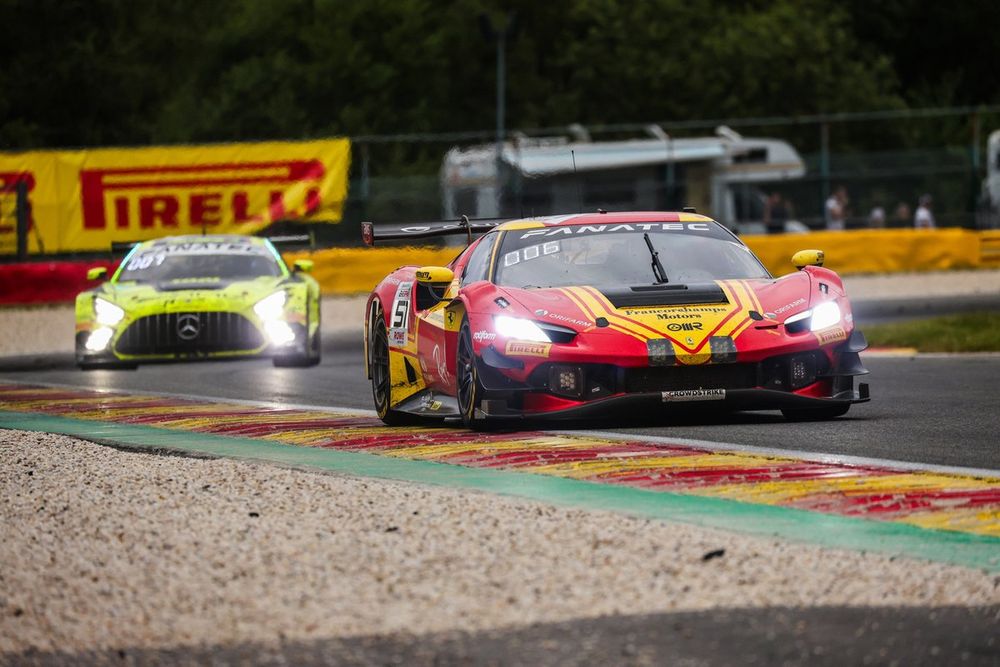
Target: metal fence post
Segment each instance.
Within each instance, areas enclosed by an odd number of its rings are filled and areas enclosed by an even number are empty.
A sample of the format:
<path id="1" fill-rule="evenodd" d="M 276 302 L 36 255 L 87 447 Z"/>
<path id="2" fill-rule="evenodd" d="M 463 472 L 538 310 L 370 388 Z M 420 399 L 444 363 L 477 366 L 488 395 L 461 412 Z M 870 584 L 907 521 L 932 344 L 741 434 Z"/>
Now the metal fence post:
<path id="1" fill-rule="evenodd" d="M 29 222 L 31 217 L 30 204 L 28 197 L 28 185 L 27 180 L 22 178 L 18 180 L 15 186 L 16 196 L 16 223 L 17 245 L 17 257 L 19 261 L 23 261 L 27 259 L 28 252 L 27 247 L 29 227 Z"/>
<path id="2" fill-rule="evenodd" d="M 829 141 L 829 122 L 822 122 L 820 125 L 820 181 L 821 188 L 820 209 L 825 219 L 825 203 L 830 195 L 830 164 Z"/>

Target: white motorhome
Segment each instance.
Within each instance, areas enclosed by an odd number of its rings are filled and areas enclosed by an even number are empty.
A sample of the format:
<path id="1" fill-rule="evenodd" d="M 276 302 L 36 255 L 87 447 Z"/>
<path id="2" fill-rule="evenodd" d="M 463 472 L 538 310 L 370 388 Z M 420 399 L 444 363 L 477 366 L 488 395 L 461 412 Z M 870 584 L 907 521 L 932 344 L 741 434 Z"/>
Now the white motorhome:
<path id="1" fill-rule="evenodd" d="M 593 142 L 581 127 L 573 125 L 574 137 L 527 138 L 522 136 L 503 143 L 499 161 L 496 144 L 452 149 L 445 156 L 441 174 L 444 218 L 451 219 L 464 214 L 473 217 L 514 217 L 594 210 L 675 210 L 689 205 L 731 227 L 751 232 L 762 226 L 765 196 L 760 186 L 803 177 L 805 166 L 797 151 L 785 141 L 768 138 L 746 138 L 726 127 L 717 128 L 716 136 L 671 139 L 659 126 L 649 126 L 650 138 Z"/>
<path id="2" fill-rule="evenodd" d="M 987 169 L 986 176 L 983 182 L 977 219 L 979 228 L 994 229 L 1000 227 L 1000 130 L 996 130 L 989 135 L 986 149 Z"/>

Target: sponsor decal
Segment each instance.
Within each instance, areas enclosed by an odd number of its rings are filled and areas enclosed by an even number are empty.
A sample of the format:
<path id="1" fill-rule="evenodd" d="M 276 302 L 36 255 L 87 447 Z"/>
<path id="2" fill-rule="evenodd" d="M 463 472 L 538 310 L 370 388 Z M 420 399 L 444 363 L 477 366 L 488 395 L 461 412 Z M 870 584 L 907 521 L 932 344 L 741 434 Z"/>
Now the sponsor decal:
<path id="1" fill-rule="evenodd" d="M 435 345 L 432 352 L 432 358 L 436 368 L 436 373 L 442 382 L 447 382 L 449 376 L 445 356 L 439 345 Z"/>
<path id="2" fill-rule="evenodd" d="M 398 286 L 401 281 L 397 278 L 393 276 L 387 276 L 383 282 L 390 285 L 394 285 Z"/>
<path id="3" fill-rule="evenodd" d="M 666 326 L 667 330 L 673 332 L 702 330 L 703 326 L 702 322 L 686 322 L 682 323 L 672 322 Z"/>
<path id="4" fill-rule="evenodd" d="M 544 309 L 538 309 L 534 311 L 535 315 L 540 317 L 548 315 L 549 311 L 548 311 Z"/>
<path id="5" fill-rule="evenodd" d="M 623 223 L 621 224 L 591 225 L 573 225 L 553 227 L 528 231 L 521 234 L 521 239 L 539 236 L 547 237 L 596 233 L 670 231 L 697 231 L 708 232 L 713 230 L 708 223 Z"/>
<path id="6" fill-rule="evenodd" d="M 481 331 L 476 331 L 473 335 L 473 340 L 479 342 L 491 342 L 495 340 L 497 335 L 496 333 L 483 330 L 479 330 Z"/>
<path id="7" fill-rule="evenodd" d="M 732 307 L 722 306 L 683 306 L 681 307 L 663 307 L 641 308 L 625 309 L 623 312 L 628 316 L 645 316 L 654 315 L 659 319 L 663 320 L 678 319 L 687 319 L 700 318 L 707 315 L 720 314 L 728 313 Z"/>
<path id="8" fill-rule="evenodd" d="M 546 358 L 550 355 L 551 344 L 547 343 L 541 343 L 514 341 L 508 341 L 504 352 L 509 355 L 514 355 L 540 357 Z"/>
<path id="9" fill-rule="evenodd" d="M 777 315 L 784 313 L 798 306 L 803 305 L 807 302 L 805 298 L 800 298 L 794 301 L 777 308 L 771 313 L 766 314 L 772 319 Z"/>
<path id="10" fill-rule="evenodd" d="M 827 344 L 846 340 L 847 336 L 846 330 L 841 327 L 835 327 L 837 328 L 821 331 L 816 333 L 818 339 L 821 345 L 825 345 Z"/>
<path id="11" fill-rule="evenodd" d="M 498 297 L 493 301 L 501 308 L 508 308 L 510 304 L 506 299 L 502 297 Z"/>
<path id="12" fill-rule="evenodd" d="M 423 271 L 419 270 L 415 273 L 417 281 L 429 281 L 431 277 L 430 271 Z"/>
<path id="13" fill-rule="evenodd" d="M 726 398 L 726 389 L 693 389 L 688 390 L 662 391 L 661 395 L 663 402 L 685 402 L 700 401 L 723 400 Z"/>
<path id="14" fill-rule="evenodd" d="M 578 326 L 584 328 L 588 328 L 594 325 L 592 322 L 578 319 L 557 313 L 552 313 L 550 312 L 546 314 L 548 318 L 561 322 Z"/>
<path id="15" fill-rule="evenodd" d="M 394 327 L 389 329 L 388 334 L 388 341 L 390 346 L 395 347 L 405 347 L 407 340 L 407 331 L 405 327 Z"/>

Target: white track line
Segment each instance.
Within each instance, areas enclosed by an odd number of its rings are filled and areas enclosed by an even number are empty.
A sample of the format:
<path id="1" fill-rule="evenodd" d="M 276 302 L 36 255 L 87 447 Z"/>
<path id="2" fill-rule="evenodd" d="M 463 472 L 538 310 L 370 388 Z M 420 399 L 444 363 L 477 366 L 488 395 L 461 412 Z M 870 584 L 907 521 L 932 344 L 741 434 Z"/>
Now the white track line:
<path id="1" fill-rule="evenodd" d="M 641 434 L 627 434 L 607 431 L 589 430 L 548 430 L 544 432 L 570 436 L 586 436 L 618 441 L 628 440 L 649 442 L 653 444 L 680 445 L 723 451 L 731 451 L 783 458 L 793 458 L 822 463 L 892 468 L 896 469 L 978 477 L 1000 478 L 1000 470 L 942 465 L 799 450 L 763 447 L 724 442 Z M 374 417 L 378 414 L 372 410 L 267 401 L 222 398 L 194 394 L 148 391 L 144 390 L 136 393 L 154 396 L 279 409 L 299 409 L 329 414 Z M 98 388 L 63 383 L 31 382 L 32 385 L 55 388 L 96 391 L 103 393 L 133 393 L 129 390 Z M 25 384 L 9 378 L 0 377 L 0 381 Z"/>

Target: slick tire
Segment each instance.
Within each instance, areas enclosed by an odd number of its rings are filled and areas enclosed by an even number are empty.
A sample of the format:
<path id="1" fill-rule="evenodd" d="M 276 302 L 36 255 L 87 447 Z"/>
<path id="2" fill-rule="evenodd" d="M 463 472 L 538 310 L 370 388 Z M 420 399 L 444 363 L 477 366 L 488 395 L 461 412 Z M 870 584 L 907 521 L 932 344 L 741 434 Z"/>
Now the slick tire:
<path id="1" fill-rule="evenodd" d="M 319 330 L 310 340 L 309 350 L 306 355 L 302 355 L 286 357 L 276 357 L 272 360 L 275 367 L 294 367 L 299 368 L 316 366 L 321 362 L 321 352 L 320 337 Z"/>
<path id="2" fill-rule="evenodd" d="M 782 409 L 781 411 L 784 417 L 790 421 L 823 421 L 833 419 L 844 415 L 850 410 L 850 404 L 818 408 L 794 409 Z"/>
<path id="3" fill-rule="evenodd" d="M 475 430 L 488 430 L 490 426 L 489 421 L 481 417 L 476 417 L 475 413 L 481 402 L 484 395 L 484 389 L 479 378 L 476 364 L 470 326 L 467 319 L 463 318 L 460 330 L 456 355 L 456 365 L 457 401 L 463 424 L 468 428 Z"/>
<path id="4" fill-rule="evenodd" d="M 388 334 L 382 309 L 377 302 L 373 307 L 371 318 L 371 327 L 369 331 L 369 346 L 368 355 L 373 399 L 378 417 L 387 425 L 392 426 L 410 425 L 420 423 L 418 417 L 394 410 L 390 407 L 392 382 L 388 340 Z"/>

